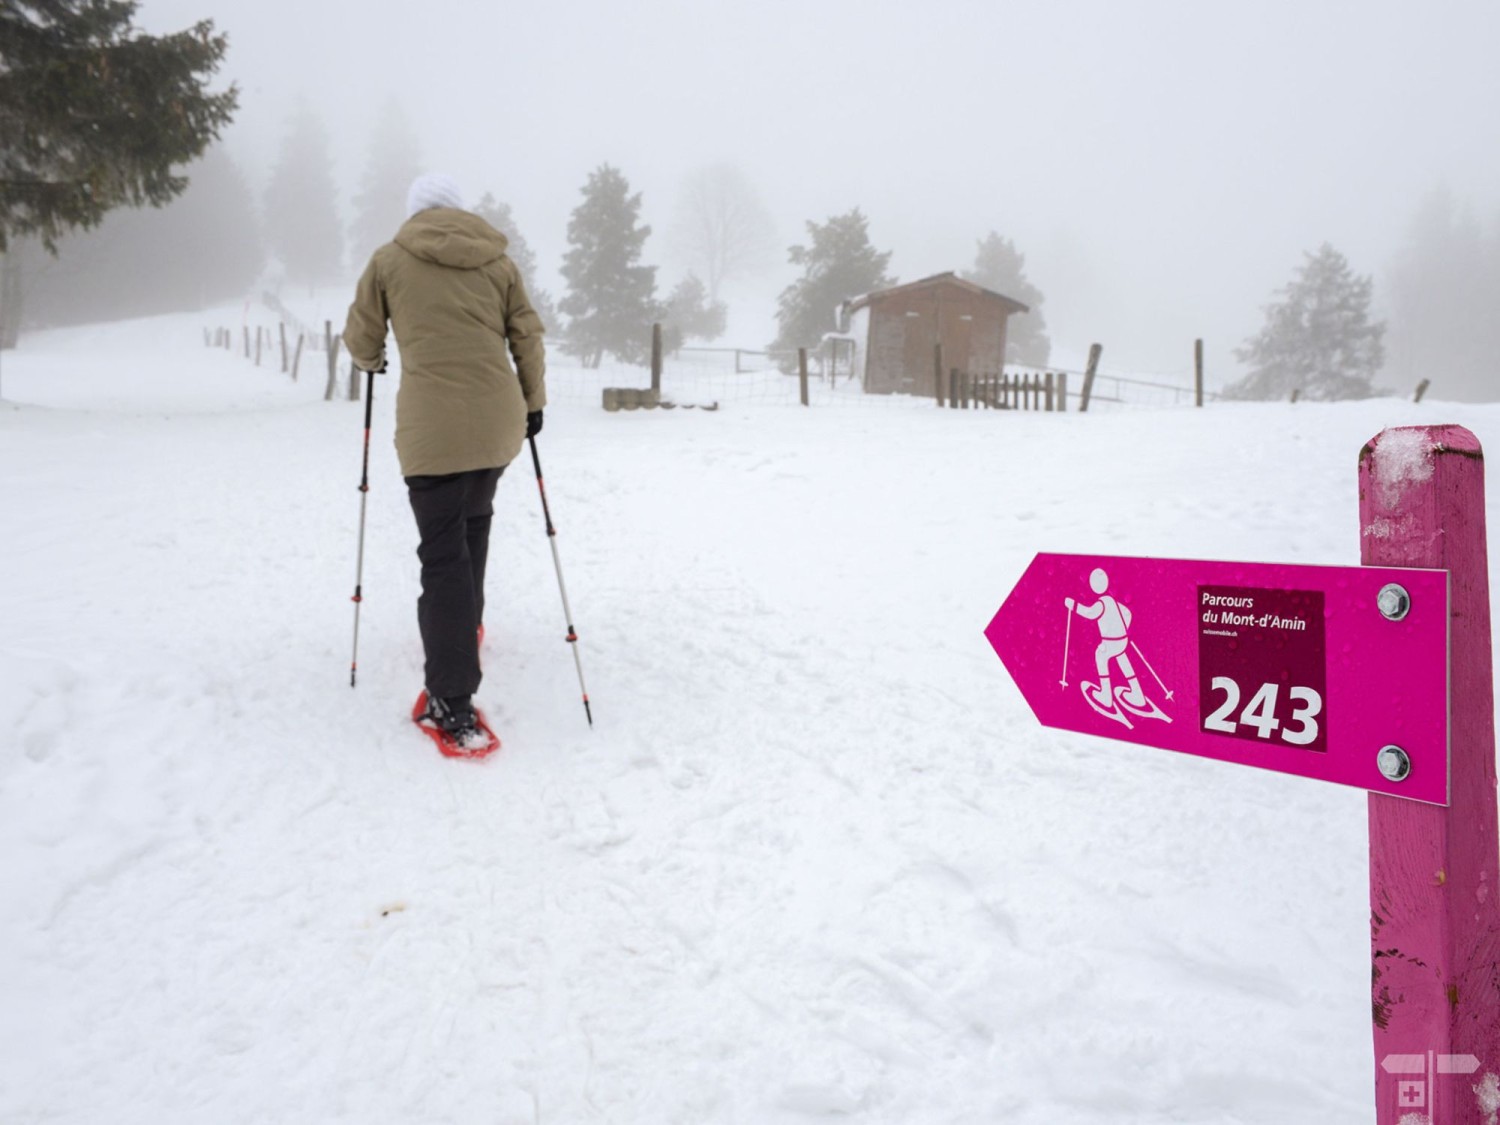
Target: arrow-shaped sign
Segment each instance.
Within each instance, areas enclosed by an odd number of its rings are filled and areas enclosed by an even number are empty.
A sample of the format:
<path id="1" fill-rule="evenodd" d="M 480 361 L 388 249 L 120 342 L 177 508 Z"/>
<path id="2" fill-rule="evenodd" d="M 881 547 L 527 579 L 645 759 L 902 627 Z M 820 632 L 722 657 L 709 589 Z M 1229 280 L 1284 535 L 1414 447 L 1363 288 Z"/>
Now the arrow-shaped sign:
<path id="1" fill-rule="evenodd" d="M 986 629 L 987 637 L 1039 720 L 1049 726 L 1295 774 L 1446 805 L 1448 716 L 1447 572 L 1373 567 L 1331 567 L 1118 557 L 1038 554 Z"/>

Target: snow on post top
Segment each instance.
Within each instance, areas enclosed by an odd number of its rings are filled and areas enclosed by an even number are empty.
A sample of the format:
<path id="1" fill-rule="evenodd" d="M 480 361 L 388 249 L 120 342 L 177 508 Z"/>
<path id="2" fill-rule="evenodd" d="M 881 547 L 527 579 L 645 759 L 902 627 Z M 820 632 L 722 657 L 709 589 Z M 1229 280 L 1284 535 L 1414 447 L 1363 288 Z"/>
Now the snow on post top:
<path id="1" fill-rule="evenodd" d="M 1431 479 L 1434 471 L 1434 439 L 1427 429 L 1419 427 L 1390 429 L 1382 434 L 1373 454 L 1372 477 L 1380 492 L 1381 505 L 1389 509 L 1398 503 L 1407 486 L 1423 483 Z"/>

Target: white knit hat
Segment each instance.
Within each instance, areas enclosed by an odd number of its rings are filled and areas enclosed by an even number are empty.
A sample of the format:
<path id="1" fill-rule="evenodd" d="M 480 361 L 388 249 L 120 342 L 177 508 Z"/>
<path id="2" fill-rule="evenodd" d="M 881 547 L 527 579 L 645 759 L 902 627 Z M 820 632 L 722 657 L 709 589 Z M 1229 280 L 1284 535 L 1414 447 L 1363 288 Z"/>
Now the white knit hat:
<path id="1" fill-rule="evenodd" d="M 407 198 L 407 215 L 410 217 L 426 209 L 439 207 L 460 209 L 464 207 L 461 192 L 455 180 L 446 174 L 437 173 L 418 176 L 411 184 Z"/>

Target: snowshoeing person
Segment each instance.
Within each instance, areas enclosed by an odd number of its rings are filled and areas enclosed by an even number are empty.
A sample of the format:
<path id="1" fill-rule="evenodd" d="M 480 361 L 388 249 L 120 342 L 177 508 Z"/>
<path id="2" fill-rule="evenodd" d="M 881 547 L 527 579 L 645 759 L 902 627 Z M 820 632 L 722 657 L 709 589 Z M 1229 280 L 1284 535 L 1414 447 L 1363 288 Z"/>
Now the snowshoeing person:
<path id="1" fill-rule="evenodd" d="M 1085 695 L 1102 710 L 1109 712 L 1118 710 L 1111 677 L 1111 665 L 1117 663 L 1126 683 L 1118 701 L 1133 709 L 1147 706 L 1148 702 L 1128 655 L 1130 611 L 1108 593 L 1108 576 L 1102 568 L 1095 568 L 1090 575 L 1090 588 L 1098 597 L 1097 601 L 1085 607 L 1070 597 L 1064 599 L 1067 609 L 1087 619 L 1097 621 L 1102 639 L 1094 654 L 1100 682 L 1092 691 L 1085 685 Z"/>
<path id="2" fill-rule="evenodd" d="M 422 592 L 418 600 L 418 621 L 425 654 L 425 686 L 412 715 L 446 753 L 484 754 L 499 745 L 473 701 L 481 681 L 479 644 L 484 622 L 484 581 L 495 490 L 505 469 L 542 427 L 546 399 L 543 327 L 507 250 L 507 237 L 464 208 L 458 185 L 446 175 L 422 175 L 412 182 L 407 199 L 408 218 L 390 242 L 375 251 L 359 282 L 342 337 L 355 365 L 366 372 L 385 371 L 387 322 L 394 332 L 402 364 L 396 411 L 395 446 L 418 529 Z"/>

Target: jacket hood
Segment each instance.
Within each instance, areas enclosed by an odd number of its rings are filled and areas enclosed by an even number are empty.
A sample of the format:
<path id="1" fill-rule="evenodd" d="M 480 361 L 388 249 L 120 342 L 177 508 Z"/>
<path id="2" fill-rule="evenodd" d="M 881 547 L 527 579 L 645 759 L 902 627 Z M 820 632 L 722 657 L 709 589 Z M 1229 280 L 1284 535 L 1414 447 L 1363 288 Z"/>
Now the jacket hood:
<path id="1" fill-rule="evenodd" d="M 439 207 L 420 211 L 403 224 L 393 241 L 418 258 L 451 268 L 476 269 L 494 261 L 506 252 L 508 239 L 483 219 L 471 212 Z"/>

